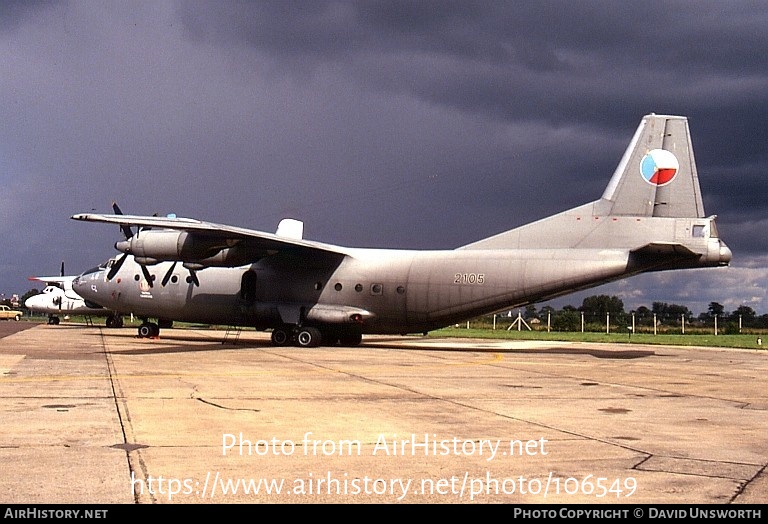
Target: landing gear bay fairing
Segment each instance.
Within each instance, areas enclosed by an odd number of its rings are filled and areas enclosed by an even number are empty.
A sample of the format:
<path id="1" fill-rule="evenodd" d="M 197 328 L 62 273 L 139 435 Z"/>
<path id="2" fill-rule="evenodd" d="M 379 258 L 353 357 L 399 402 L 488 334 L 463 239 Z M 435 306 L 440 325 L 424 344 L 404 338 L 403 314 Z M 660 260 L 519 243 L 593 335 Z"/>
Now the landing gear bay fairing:
<path id="1" fill-rule="evenodd" d="M 426 332 L 479 316 L 515 308 L 645 272 L 729 265 L 732 253 L 718 235 L 714 216 L 705 216 L 686 117 L 650 114 L 645 116 L 600 199 L 543 219 L 452 250 L 426 251 L 350 248 L 304 240 L 302 222 L 285 219 L 274 234 L 185 218 L 79 213 L 72 219 L 119 224 L 126 238 L 114 245 L 122 254 L 81 275 L 73 284 L 78 294 L 111 310 L 136 315 L 146 320 L 139 329 L 140 336 L 158 335 L 160 326 L 175 320 L 272 330 L 273 345 L 359 344 L 364 334 L 401 334 Z"/>

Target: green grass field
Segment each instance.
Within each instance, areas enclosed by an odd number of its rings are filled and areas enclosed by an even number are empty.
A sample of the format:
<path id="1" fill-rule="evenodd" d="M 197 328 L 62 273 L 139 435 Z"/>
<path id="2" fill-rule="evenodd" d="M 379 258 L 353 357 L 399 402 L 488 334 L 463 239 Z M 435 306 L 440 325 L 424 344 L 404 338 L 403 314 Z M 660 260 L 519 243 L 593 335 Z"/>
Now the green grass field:
<path id="1" fill-rule="evenodd" d="M 450 327 L 430 332 L 429 336 L 438 337 L 485 338 L 515 340 L 534 340 L 631 344 L 723 347 L 764 350 L 768 350 L 768 334 L 719 334 L 715 337 L 714 333 L 665 334 L 635 333 L 630 337 L 628 333 L 617 332 L 608 334 L 603 332 L 548 332 L 544 330 L 526 331 L 508 330 L 504 327 L 495 329 L 489 328 Z M 209 326 L 194 324 L 175 323 L 174 329 L 183 329 L 187 327 L 202 329 L 209 327 L 217 329 L 226 329 L 226 326 Z M 43 323 L 48 319 L 43 316 L 23 317 L 21 321 L 29 321 Z M 74 316 L 61 324 L 73 323 L 71 324 L 85 323 L 85 317 Z M 93 318 L 94 325 L 104 326 L 104 318 Z M 126 317 L 125 328 L 138 326 L 138 320 L 132 325 Z M 762 344 L 758 344 L 758 338 L 762 339 Z"/>
<path id="2" fill-rule="evenodd" d="M 516 340 L 534 340 L 588 342 L 623 344 L 635 344 L 726 347 L 735 348 L 758 349 L 768 349 L 768 337 L 761 334 L 705 334 L 698 333 L 686 334 L 652 334 L 640 333 L 634 334 L 630 337 L 628 333 L 569 332 L 523 331 L 500 329 L 477 329 L 455 328 L 451 327 L 430 332 L 430 336 L 444 337 L 486 338 Z M 758 338 L 762 339 L 762 345 L 758 344 Z"/>

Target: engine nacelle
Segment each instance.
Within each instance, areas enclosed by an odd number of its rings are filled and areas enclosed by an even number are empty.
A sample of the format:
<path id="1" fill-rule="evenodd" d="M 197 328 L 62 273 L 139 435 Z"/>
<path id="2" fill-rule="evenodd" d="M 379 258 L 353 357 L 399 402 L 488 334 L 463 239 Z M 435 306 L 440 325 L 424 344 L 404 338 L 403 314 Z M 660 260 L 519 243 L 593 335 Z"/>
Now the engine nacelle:
<path id="1" fill-rule="evenodd" d="M 145 257 L 134 256 L 134 260 L 139 264 L 144 266 L 148 266 L 155 265 L 161 262 L 162 261 L 155 258 Z"/>
<path id="2" fill-rule="evenodd" d="M 165 230 L 150 230 L 148 231 L 141 231 L 127 240 L 115 243 L 115 248 L 121 252 L 133 255 L 138 258 L 153 259 L 159 261 L 188 261 L 204 259 L 213 256 L 219 251 L 228 246 L 222 244 L 221 240 L 210 240 L 198 237 L 185 231 Z"/>
<path id="3" fill-rule="evenodd" d="M 145 265 L 152 265 L 162 261 L 182 261 L 198 269 L 214 266 L 231 266 L 242 265 L 248 262 L 247 258 L 236 245 L 236 241 L 231 240 L 211 239 L 185 231 L 165 230 L 149 230 L 140 232 L 126 240 L 117 242 L 114 248 L 124 253 L 133 255 L 138 263 Z"/>
<path id="4" fill-rule="evenodd" d="M 186 268 L 196 269 L 194 266 L 199 266 L 197 269 L 208 267 L 233 267 L 245 265 L 254 261 L 254 254 L 250 253 L 246 250 L 239 246 L 228 248 L 223 248 L 219 250 L 213 255 L 203 259 L 196 259 L 193 261 L 188 261 L 184 264 Z"/>

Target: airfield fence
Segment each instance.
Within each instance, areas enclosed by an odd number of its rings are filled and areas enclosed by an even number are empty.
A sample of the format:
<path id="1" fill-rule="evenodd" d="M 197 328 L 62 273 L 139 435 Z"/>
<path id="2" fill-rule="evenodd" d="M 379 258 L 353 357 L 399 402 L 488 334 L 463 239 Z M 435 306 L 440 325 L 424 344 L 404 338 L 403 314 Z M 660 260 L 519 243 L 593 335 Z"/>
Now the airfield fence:
<path id="1" fill-rule="evenodd" d="M 684 317 L 672 318 L 660 318 L 652 315 L 640 316 L 627 313 L 612 315 L 573 311 L 559 311 L 541 318 L 537 316 L 526 318 L 521 314 L 516 315 L 500 314 L 481 317 L 454 326 L 454 328 L 518 331 L 624 334 L 647 334 L 702 335 L 749 334 L 760 335 L 768 333 L 768 328 L 759 322 L 747 323 L 741 318 L 724 318 L 714 317 L 704 320 Z"/>

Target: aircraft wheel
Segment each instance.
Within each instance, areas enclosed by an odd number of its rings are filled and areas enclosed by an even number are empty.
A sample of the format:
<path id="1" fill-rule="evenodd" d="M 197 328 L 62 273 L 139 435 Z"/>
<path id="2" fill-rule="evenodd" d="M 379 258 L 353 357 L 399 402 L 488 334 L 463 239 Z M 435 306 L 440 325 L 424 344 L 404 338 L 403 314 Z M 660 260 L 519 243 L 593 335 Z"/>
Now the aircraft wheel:
<path id="1" fill-rule="evenodd" d="M 271 340 L 272 344 L 276 346 L 284 346 L 288 344 L 290 340 L 289 332 L 282 328 L 277 328 L 272 331 Z"/>
<path id="2" fill-rule="evenodd" d="M 323 344 L 327 346 L 334 346 L 340 343 L 341 339 L 338 333 L 331 331 L 321 331 L 321 335 Z"/>
<path id="3" fill-rule="evenodd" d="M 139 326 L 138 331 L 138 336 L 141 338 L 146 338 L 155 337 L 159 335 L 159 327 L 152 323 L 144 323 Z"/>
<path id="4" fill-rule="evenodd" d="M 123 328 L 123 320 L 122 316 L 116 315 L 110 315 L 106 321 L 106 326 L 109 328 Z"/>
<path id="5" fill-rule="evenodd" d="M 348 347 L 361 345 L 360 344 L 362 341 L 362 333 L 346 333 L 342 335 L 340 341 L 340 345 Z"/>
<path id="6" fill-rule="evenodd" d="M 297 335 L 296 340 L 297 345 L 305 348 L 316 347 L 320 345 L 321 341 L 321 334 L 319 330 L 315 328 L 311 327 L 304 327 L 306 328 L 301 328 Z"/>

